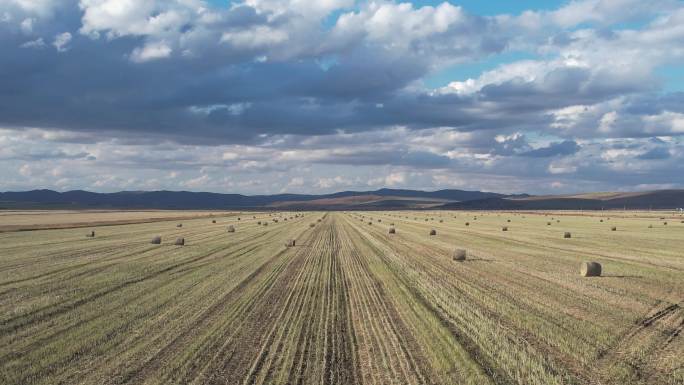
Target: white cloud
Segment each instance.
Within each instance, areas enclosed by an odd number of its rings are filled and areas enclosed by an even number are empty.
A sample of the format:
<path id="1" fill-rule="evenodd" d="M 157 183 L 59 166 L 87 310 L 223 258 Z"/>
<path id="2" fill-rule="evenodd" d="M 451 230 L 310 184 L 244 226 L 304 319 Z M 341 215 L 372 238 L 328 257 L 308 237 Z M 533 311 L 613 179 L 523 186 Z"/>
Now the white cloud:
<path id="1" fill-rule="evenodd" d="M 141 63 L 154 60 L 166 58 L 170 56 L 172 52 L 172 48 L 168 46 L 165 42 L 156 42 L 154 43 L 148 43 L 143 47 L 134 49 L 130 56 L 131 60 L 137 63 Z"/>
<path id="2" fill-rule="evenodd" d="M 558 162 L 555 161 L 550 164 L 549 163 L 548 169 L 549 173 L 556 175 L 559 174 L 563 174 L 574 173 L 577 171 L 577 167 L 575 166 L 562 161 Z"/>
<path id="3" fill-rule="evenodd" d="M 254 28 L 223 33 L 220 40 L 223 43 L 231 44 L 235 47 L 252 49 L 263 48 L 286 42 L 289 38 L 287 31 L 277 29 L 265 26 L 259 26 Z"/>
<path id="4" fill-rule="evenodd" d="M 147 182 L 173 188 L 238 188 L 280 191 L 289 187 L 336 188 L 378 186 L 468 186 L 477 182 L 484 186 L 527 185 L 539 189 L 576 187 L 563 176 L 582 183 L 631 184 L 636 170 L 658 171 L 643 177 L 656 186 L 684 157 L 681 142 L 684 126 L 681 97 L 659 89 L 658 68 L 684 61 L 684 6 L 673 1 L 575 0 L 553 11 L 527 11 L 518 16 L 480 17 L 448 2 L 426 7 L 391 1 L 307 0 L 250 0 L 211 7 L 201 0 L 90 0 L 68 1 L 8 0 L 0 3 L 1 28 L 10 35 L 7 57 L 48 58 L 52 52 L 23 50 L 11 57 L 12 49 L 54 46 L 68 62 L 63 66 L 45 65 L 45 82 L 55 78 L 57 66 L 79 84 L 49 83 L 53 94 L 31 95 L 31 77 L 12 79 L 32 96 L 23 111 L 0 117 L 0 124 L 33 125 L 33 110 L 52 119 L 41 129 L 13 131 L 11 139 L 1 137 L 0 158 L 15 180 L 27 158 L 36 168 L 54 163 L 79 175 L 33 175 L 34 184 L 83 183 L 106 187 Z M 501 52 L 524 52 L 534 59 L 513 61 L 502 55 L 503 65 L 466 78 L 455 78 L 448 86 L 435 90 L 425 89 L 428 76 L 457 63 L 498 62 Z M 123 73 L 121 87 L 79 80 L 77 70 L 84 69 L 83 80 L 96 73 L 81 65 L 82 52 L 95 56 L 101 49 L 144 66 L 109 61 L 99 69 Z M 568 140 L 583 142 L 578 154 L 551 159 L 526 159 L 519 154 Z M 87 103 L 100 121 L 88 121 L 90 114 L 74 113 L 63 100 Z M 669 135 L 672 142 L 649 144 L 643 137 Z M 662 158 L 634 159 L 657 147 Z M 116 179 L 91 179 L 87 174 L 116 173 Z M 92 40 L 61 31 L 77 29 Z M 18 95 L 1 95 L 19 106 Z M 49 17 L 62 14 L 74 16 L 56 21 Z M 75 156 L 93 153 L 92 162 Z M 129 105 L 146 107 L 143 115 Z M 142 140 L 139 148 L 128 145 Z"/>
<path id="5" fill-rule="evenodd" d="M 385 177 L 385 185 L 390 186 L 395 186 L 404 184 L 406 181 L 406 174 L 404 173 L 397 173 L 395 172 Z"/>
<path id="6" fill-rule="evenodd" d="M 32 18 L 26 18 L 21 22 L 20 27 L 23 33 L 27 34 L 31 34 L 33 31 L 33 25 L 36 19 Z"/>
<path id="7" fill-rule="evenodd" d="M 0 10 L 3 6 L 15 7 L 25 14 L 29 14 L 44 17 L 50 16 L 60 3 L 61 0 L 4 0 L 5 4 L 0 4 Z"/>
<path id="8" fill-rule="evenodd" d="M 288 184 L 288 186 L 293 187 L 299 187 L 304 185 L 304 178 L 300 177 L 293 177 Z"/>
<path id="9" fill-rule="evenodd" d="M 191 14 L 201 12 L 200 2 L 194 1 L 172 0 L 168 1 L 154 0 L 147 1 L 127 0 L 80 0 L 79 5 L 83 12 L 81 33 L 95 37 L 99 36 L 100 32 L 106 32 L 109 39 L 129 35 L 148 36 L 158 36 L 176 28 L 188 21 Z"/>
<path id="10" fill-rule="evenodd" d="M 337 188 L 341 186 L 348 186 L 353 184 L 354 182 L 347 178 L 340 176 L 330 177 L 319 178 L 314 185 L 316 187 L 323 190 L 328 190 L 332 188 Z"/>
<path id="11" fill-rule="evenodd" d="M 71 33 L 67 32 L 63 32 L 55 36 L 53 43 L 58 52 L 66 52 L 68 49 L 67 45 L 71 42 L 72 38 L 72 37 Z"/>
<path id="12" fill-rule="evenodd" d="M 601 117 L 599 127 L 599 131 L 605 133 L 610 133 L 613 129 L 618 118 L 618 114 L 617 111 L 611 111 L 606 113 Z"/>
<path id="13" fill-rule="evenodd" d="M 46 46 L 45 41 L 41 38 L 39 38 L 34 40 L 26 42 L 21 45 L 22 48 L 42 48 Z"/>
<path id="14" fill-rule="evenodd" d="M 647 132 L 660 135 L 667 134 L 684 134 L 684 113 L 665 111 L 657 115 L 650 115 L 642 118 Z"/>
<path id="15" fill-rule="evenodd" d="M 371 2 L 359 12 L 345 14 L 340 17 L 335 28 L 337 33 L 348 33 L 362 29 L 368 36 L 371 41 L 379 41 L 394 47 L 399 46 L 405 46 L 415 40 L 419 40 L 433 35 L 447 32 L 455 24 L 466 22 L 466 18 L 461 8 L 445 2 L 436 7 L 426 6 L 415 9 L 411 3 L 393 3 Z"/>
<path id="16" fill-rule="evenodd" d="M 677 1 L 673 0 L 653 0 L 649 1 L 637 0 L 574 0 L 558 10 L 549 12 L 547 14 L 553 22 L 562 27 L 572 27 L 584 23 L 591 22 L 606 25 L 621 22 L 641 19 L 648 15 L 661 13 L 665 13 L 678 6 Z"/>
<path id="17" fill-rule="evenodd" d="M 25 164 L 21 166 L 19 170 L 19 174 L 25 177 L 30 177 L 32 174 L 32 170 L 30 165 L 29 164 Z"/>

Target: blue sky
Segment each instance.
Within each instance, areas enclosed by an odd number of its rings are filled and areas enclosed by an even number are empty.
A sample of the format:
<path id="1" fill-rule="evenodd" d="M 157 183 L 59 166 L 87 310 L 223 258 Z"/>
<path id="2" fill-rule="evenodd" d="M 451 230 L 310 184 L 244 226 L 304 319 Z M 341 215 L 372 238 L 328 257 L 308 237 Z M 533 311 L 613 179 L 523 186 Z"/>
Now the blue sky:
<path id="1" fill-rule="evenodd" d="M 494 54 L 469 63 L 458 64 L 446 67 L 431 74 L 425 77 L 424 82 L 428 87 L 434 88 L 443 87 L 456 80 L 466 80 L 472 78 L 476 78 L 484 72 L 493 70 L 503 64 L 525 60 L 534 60 L 539 56 L 534 53 L 519 51 L 513 52 L 506 52 L 499 54 Z"/>
<path id="2" fill-rule="evenodd" d="M 287 192 L 311 193 L 387 187 L 428 189 L 455 188 L 506 192 L 551 193 L 684 187 L 681 165 L 684 160 L 684 49 L 684 3 L 680 0 L 469 1 L 378 1 L 331 0 L 323 2 L 288 0 L 213 1 L 157 0 L 130 2 L 117 0 L 0 1 L 0 125 L 0 191 L 43 188 L 103 191 L 168 189 L 256 194 Z"/>

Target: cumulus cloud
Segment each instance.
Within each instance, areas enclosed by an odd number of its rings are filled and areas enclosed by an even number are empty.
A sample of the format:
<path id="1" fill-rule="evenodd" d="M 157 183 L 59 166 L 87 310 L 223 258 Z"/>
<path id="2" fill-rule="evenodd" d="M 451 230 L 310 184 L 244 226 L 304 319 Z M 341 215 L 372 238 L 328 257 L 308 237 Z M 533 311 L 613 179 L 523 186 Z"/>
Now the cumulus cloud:
<path id="1" fill-rule="evenodd" d="M 67 32 L 63 32 L 55 36 L 53 43 L 53 46 L 60 52 L 66 52 L 68 49 L 68 44 L 72 41 L 72 37 L 71 33 Z"/>
<path id="2" fill-rule="evenodd" d="M 22 48 L 42 48 L 46 45 L 42 38 L 39 38 L 34 40 L 26 42 L 21 45 Z"/>
<path id="3" fill-rule="evenodd" d="M 148 61 L 170 57 L 172 50 L 165 42 L 156 42 L 154 43 L 148 43 L 143 47 L 139 47 L 135 48 L 131 54 L 131 60 L 138 63 L 142 63 Z"/>
<path id="4" fill-rule="evenodd" d="M 684 61 L 683 37 L 684 7 L 679 1 L 575 0 L 553 10 L 528 10 L 515 15 L 482 16 L 452 2 L 424 6 L 408 2 L 332 0 L 314 2 L 297 0 L 244 0 L 216 6 L 202 0 L 139 1 L 127 0 L 11 0 L 0 3 L 0 84 L 0 118 L 3 170 L 15 170 L 51 161 L 72 172 L 58 175 L 6 171 L 6 186 L 75 186 L 104 189 L 144 184 L 161 188 L 232 189 L 254 192 L 382 186 L 483 188 L 533 192 L 537 189 L 620 188 L 634 184 L 636 175 L 650 185 L 683 183 L 675 170 L 684 155 L 679 148 L 684 128 L 684 94 L 675 91 L 682 84 L 664 84 L 662 69 Z M 159 169 L 176 176 L 167 180 L 152 177 Z M 87 173 L 112 174 L 111 178 L 88 179 Z M 436 76 L 444 79 L 432 88 L 427 80 Z M 466 77 L 459 68 L 478 67 Z M 22 154 L 5 144 L 26 149 Z M 522 51 L 524 59 L 510 59 Z"/>

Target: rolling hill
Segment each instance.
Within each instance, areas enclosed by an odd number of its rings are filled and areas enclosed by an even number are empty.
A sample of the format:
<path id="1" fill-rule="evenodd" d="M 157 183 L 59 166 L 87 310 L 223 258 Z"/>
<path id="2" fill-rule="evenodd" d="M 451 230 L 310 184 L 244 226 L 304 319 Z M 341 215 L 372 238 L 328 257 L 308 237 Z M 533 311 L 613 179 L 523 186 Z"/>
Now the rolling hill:
<path id="1" fill-rule="evenodd" d="M 496 197 L 457 202 L 452 202 L 442 205 L 441 209 L 488 209 L 513 210 L 591 210 L 614 209 L 674 209 L 684 207 L 684 190 L 657 190 L 655 191 L 633 192 L 612 192 L 590 193 L 570 195 L 530 196 L 520 197 Z"/>
<path id="2" fill-rule="evenodd" d="M 128 191 L 112 193 L 96 193 L 80 190 L 64 192 L 45 190 L 0 193 L 0 209 L 174 209 L 178 210 L 241 209 L 305 210 L 379 210 L 402 209 L 435 209 L 570 210 L 635 209 L 672 209 L 684 207 L 684 190 L 663 190 L 639 192 L 601 192 L 580 194 L 532 196 L 528 195 L 507 195 L 487 192 L 456 190 L 423 191 L 415 190 L 380 189 L 372 191 L 347 191 L 321 195 L 290 194 L 260 195 L 249 196 L 245 195 L 179 191 Z"/>
<path id="3" fill-rule="evenodd" d="M 381 189 L 373 191 L 347 191 L 322 195 L 284 194 L 246 196 L 248 195 L 177 191 L 127 191 L 112 193 L 97 193 L 79 190 L 63 192 L 48 190 L 36 190 L 21 192 L 10 192 L 0 193 L 0 208 L 9 209 L 51 208 L 60 209 L 228 209 L 268 209 L 302 209 L 313 208 L 318 209 L 385 208 L 410 208 L 433 207 L 449 203 L 478 199 L 505 197 L 505 195 L 485 192 L 456 190 L 442 190 L 431 192 L 408 190 Z"/>

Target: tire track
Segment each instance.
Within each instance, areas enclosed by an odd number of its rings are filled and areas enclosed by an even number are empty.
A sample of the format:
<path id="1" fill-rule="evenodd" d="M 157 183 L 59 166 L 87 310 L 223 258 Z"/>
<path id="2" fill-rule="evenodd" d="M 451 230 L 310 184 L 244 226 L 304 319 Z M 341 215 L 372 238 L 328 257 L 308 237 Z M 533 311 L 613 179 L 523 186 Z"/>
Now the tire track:
<path id="1" fill-rule="evenodd" d="M 663 373 L 639 359 L 631 356 L 631 351 L 635 349 L 646 351 L 649 355 L 654 357 L 666 349 L 684 329 L 684 316 L 677 325 L 671 328 L 667 325 L 676 322 L 677 314 L 682 308 L 684 302 L 667 304 L 664 308 L 662 304 L 656 304 L 647 315 L 638 320 L 633 327 L 625 332 L 615 340 L 614 344 L 599 354 L 597 365 L 602 373 L 602 379 L 609 384 L 611 380 L 609 369 L 622 365 L 626 365 L 630 367 L 633 374 L 637 380 L 644 381 L 648 383 L 665 383 L 668 374 Z"/>

